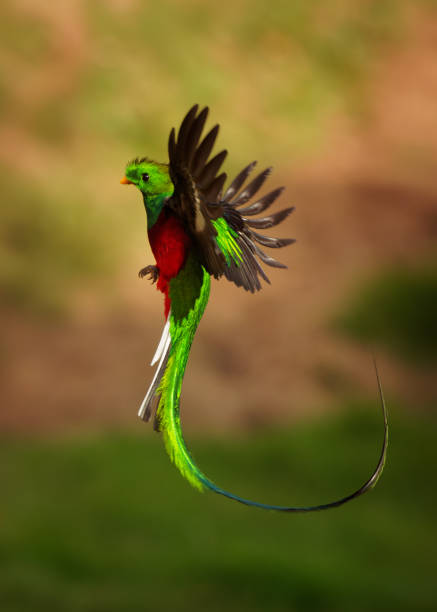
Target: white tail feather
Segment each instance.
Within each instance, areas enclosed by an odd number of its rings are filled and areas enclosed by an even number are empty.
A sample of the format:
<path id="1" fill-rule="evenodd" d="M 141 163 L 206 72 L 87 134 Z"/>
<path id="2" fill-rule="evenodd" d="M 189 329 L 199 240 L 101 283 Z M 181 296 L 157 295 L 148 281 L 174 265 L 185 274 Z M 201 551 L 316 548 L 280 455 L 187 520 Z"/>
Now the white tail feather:
<path id="1" fill-rule="evenodd" d="M 139 409 L 138 414 L 139 417 L 144 420 L 147 408 L 155 393 L 157 379 L 161 372 L 163 363 L 166 358 L 170 345 L 171 339 L 169 329 L 169 317 L 168 317 L 158 346 L 152 361 L 150 365 L 154 365 L 159 360 L 158 368 L 157 366 L 154 377 L 144 398 Z"/>
<path id="2" fill-rule="evenodd" d="M 157 348 L 150 365 L 152 366 L 161 359 L 163 353 L 165 353 L 164 347 L 166 346 L 167 341 L 169 337 L 169 317 L 168 317 L 165 325 L 163 331 L 160 341 Z"/>

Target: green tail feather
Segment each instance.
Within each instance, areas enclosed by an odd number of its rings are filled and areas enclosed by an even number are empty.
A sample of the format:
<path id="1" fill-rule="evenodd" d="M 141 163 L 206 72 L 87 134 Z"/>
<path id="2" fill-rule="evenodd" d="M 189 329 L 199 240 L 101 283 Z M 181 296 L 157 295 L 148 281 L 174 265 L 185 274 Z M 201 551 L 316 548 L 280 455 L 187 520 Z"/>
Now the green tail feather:
<path id="1" fill-rule="evenodd" d="M 171 349 L 166 369 L 157 392 L 162 395 L 157 410 L 157 420 L 159 429 L 162 433 L 167 451 L 172 461 L 187 480 L 198 489 L 203 490 L 204 486 L 203 482 L 206 478 L 197 467 L 190 455 L 182 436 L 180 420 L 180 408 L 179 403 L 183 378 L 193 338 L 208 301 L 210 288 L 210 276 L 196 260 L 194 256 L 190 256 L 183 270 L 170 282 L 170 295 L 171 301 L 170 324 Z"/>
<path id="2" fill-rule="evenodd" d="M 193 338 L 208 301 L 210 288 L 210 276 L 192 254 L 188 259 L 184 268 L 170 283 L 170 294 L 171 302 L 170 325 L 171 347 L 167 366 L 158 390 L 161 396 L 157 411 L 157 423 L 163 435 L 166 449 L 172 461 L 187 480 L 199 490 L 207 489 L 243 504 L 264 509 L 291 513 L 319 511 L 343 505 L 374 487 L 383 470 L 386 456 L 388 440 L 388 430 L 387 413 L 381 385 L 375 362 L 375 369 L 384 421 L 384 436 L 380 456 L 375 469 L 369 479 L 355 491 L 348 495 L 332 502 L 314 506 L 281 506 L 264 504 L 242 498 L 218 487 L 201 472 L 194 462 L 184 441 L 181 429 L 179 403 L 183 378 Z"/>

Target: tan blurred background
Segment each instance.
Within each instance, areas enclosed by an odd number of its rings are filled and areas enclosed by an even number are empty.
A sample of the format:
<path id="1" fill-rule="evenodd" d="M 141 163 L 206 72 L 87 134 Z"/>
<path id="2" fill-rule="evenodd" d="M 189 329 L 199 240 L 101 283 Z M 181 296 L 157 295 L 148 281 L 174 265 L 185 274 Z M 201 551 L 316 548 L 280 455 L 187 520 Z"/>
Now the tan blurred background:
<path id="1" fill-rule="evenodd" d="M 222 5 L 192 1 L 155 3 L 130 1 L 48 3 L 28 0 L 2 3 L 0 156 L 2 197 L 0 290 L 2 297 L 2 393 L 0 427 L 5 430 L 44 431 L 111 424 L 136 425 L 136 409 L 153 373 L 147 365 L 162 330 L 162 299 L 148 283 L 137 279 L 137 270 L 151 261 L 140 195 L 119 185 L 126 161 L 137 154 L 165 160 L 167 134 L 194 101 L 211 106 L 211 120 L 222 125 L 219 143 L 230 150 L 228 170 L 231 175 L 253 159 L 276 168 L 268 186 L 286 185 L 281 204 L 295 204 L 296 211 L 277 234 L 296 237 L 297 243 L 279 254 L 289 270 L 270 272 L 272 285 L 253 297 L 224 282 L 213 283 L 211 300 L 195 341 L 184 388 L 183 401 L 186 424 L 207 428 L 246 427 L 326 409 L 344 393 L 376 393 L 369 349 L 334 330 L 331 324 L 367 280 L 393 266 L 404 267 L 430 261 L 435 253 L 437 186 L 435 179 L 437 151 L 437 21 L 430 2 L 386 2 L 266 3 L 241 1 Z M 399 397 L 427 401 L 432 397 L 432 369 L 413 366 L 374 338 L 386 390 Z"/>

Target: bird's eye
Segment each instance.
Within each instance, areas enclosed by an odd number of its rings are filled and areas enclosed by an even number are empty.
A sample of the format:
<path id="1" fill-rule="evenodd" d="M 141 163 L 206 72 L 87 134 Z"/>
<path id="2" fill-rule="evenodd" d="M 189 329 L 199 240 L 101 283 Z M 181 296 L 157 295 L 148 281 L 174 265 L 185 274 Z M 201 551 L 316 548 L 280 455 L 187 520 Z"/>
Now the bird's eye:
<path id="1" fill-rule="evenodd" d="M 149 177 L 150 178 L 148 174 L 147 173 L 143 173 L 141 179 L 142 177 L 142 181 L 145 182 L 149 181 Z"/>

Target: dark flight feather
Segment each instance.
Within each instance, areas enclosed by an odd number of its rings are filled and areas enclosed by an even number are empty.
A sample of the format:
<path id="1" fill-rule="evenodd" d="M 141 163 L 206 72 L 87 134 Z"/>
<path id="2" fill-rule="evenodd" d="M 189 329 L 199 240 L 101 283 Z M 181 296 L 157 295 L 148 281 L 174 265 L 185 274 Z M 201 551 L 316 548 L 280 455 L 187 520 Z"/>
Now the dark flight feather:
<path id="1" fill-rule="evenodd" d="M 272 170 L 271 168 L 267 168 L 253 179 L 236 198 L 233 203 L 233 205 L 238 207 L 246 203 L 262 186 Z"/>
<path id="2" fill-rule="evenodd" d="M 266 237 L 256 233 L 250 228 L 261 229 L 273 227 L 283 221 L 293 209 L 288 208 L 262 218 L 251 218 L 268 209 L 283 191 L 282 187 L 272 190 L 244 208 L 240 208 L 257 194 L 271 172 L 271 168 L 265 169 L 244 186 L 257 162 L 252 162 L 237 175 L 222 195 L 227 174 L 219 172 L 228 153 L 225 149 L 209 159 L 219 131 L 219 125 L 215 125 L 202 140 L 202 134 L 208 114 L 208 107 L 200 111 L 196 104 L 189 111 L 183 120 L 177 133 L 174 127 L 170 132 L 168 145 L 170 174 L 174 187 L 174 193 L 167 203 L 183 221 L 198 250 L 200 260 L 209 273 L 218 278 L 223 275 L 237 285 L 253 293 L 261 288 L 260 278 L 270 282 L 259 262 L 275 267 L 286 267 L 263 252 L 258 244 L 276 249 L 291 244 L 295 240 Z M 216 239 L 217 231 L 212 222 L 223 217 L 233 232 L 242 256 L 242 262 L 229 261 L 220 250 Z"/>
<path id="3" fill-rule="evenodd" d="M 281 223 L 294 209 L 293 206 L 266 217 L 255 219 L 246 219 L 244 216 L 243 219 L 249 227 L 253 227 L 259 229 L 266 229 L 272 227 Z"/>
<path id="4" fill-rule="evenodd" d="M 255 167 L 257 162 L 253 161 L 240 172 L 235 178 L 224 194 L 223 199 L 224 202 L 230 203 L 230 201 L 243 185 L 249 175 Z"/>
<path id="5" fill-rule="evenodd" d="M 244 208 L 239 210 L 240 215 L 249 216 L 261 213 L 268 209 L 271 205 L 283 191 L 285 187 L 280 187 L 265 195 L 261 198 L 255 202 Z"/>

